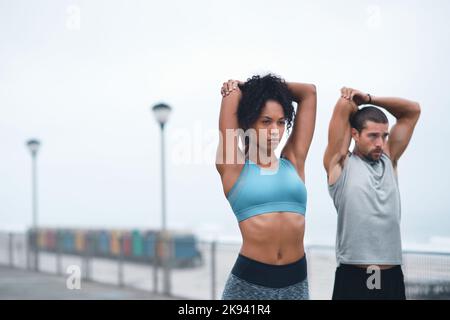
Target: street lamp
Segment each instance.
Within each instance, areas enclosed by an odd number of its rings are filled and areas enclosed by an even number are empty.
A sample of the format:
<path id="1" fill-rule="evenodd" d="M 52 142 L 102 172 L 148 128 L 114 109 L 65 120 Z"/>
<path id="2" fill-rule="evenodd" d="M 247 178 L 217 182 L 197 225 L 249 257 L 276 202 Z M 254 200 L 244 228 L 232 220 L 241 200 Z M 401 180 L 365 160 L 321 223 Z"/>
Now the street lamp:
<path id="1" fill-rule="evenodd" d="M 170 295 L 171 288 L 168 261 L 170 254 L 169 238 L 167 233 L 166 216 L 166 205 L 165 182 L 165 150 L 164 129 L 165 125 L 168 120 L 171 111 L 171 107 L 169 105 L 162 103 L 153 106 L 152 110 L 157 121 L 160 125 L 161 131 L 161 203 L 162 225 L 161 230 L 163 247 L 164 249 L 163 251 L 164 255 L 162 260 L 163 270 L 163 294 Z"/>
<path id="2" fill-rule="evenodd" d="M 161 103 L 153 106 L 152 110 L 154 114 L 155 118 L 160 125 L 161 131 L 161 178 L 162 212 L 162 231 L 165 232 L 166 230 L 166 208 L 165 185 L 165 150 L 164 129 L 165 125 L 169 117 L 171 111 L 171 107 L 166 104 Z"/>
<path id="3" fill-rule="evenodd" d="M 38 216 L 37 203 L 37 173 L 36 164 L 37 154 L 41 144 L 39 140 L 31 139 L 26 142 L 27 147 L 30 151 L 32 158 L 32 227 L 34 238 L 33 236 L 34 246 L 34 267 L 35 271 L 38 271 L 39 257 L 38 258 L 37 239 Z"/>

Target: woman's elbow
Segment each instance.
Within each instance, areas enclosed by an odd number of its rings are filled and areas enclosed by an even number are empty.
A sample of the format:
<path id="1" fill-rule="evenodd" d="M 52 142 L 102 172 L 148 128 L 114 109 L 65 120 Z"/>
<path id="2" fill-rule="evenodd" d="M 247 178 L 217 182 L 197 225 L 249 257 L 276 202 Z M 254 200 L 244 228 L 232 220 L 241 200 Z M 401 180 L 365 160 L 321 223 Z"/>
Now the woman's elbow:
<path id="1" fill-rule="evenodd" d="M 411 105 L 410 111 L 415 118 L 419 118 L 421 113 L 421 107 L 419 103 L 414 101 Z"/>

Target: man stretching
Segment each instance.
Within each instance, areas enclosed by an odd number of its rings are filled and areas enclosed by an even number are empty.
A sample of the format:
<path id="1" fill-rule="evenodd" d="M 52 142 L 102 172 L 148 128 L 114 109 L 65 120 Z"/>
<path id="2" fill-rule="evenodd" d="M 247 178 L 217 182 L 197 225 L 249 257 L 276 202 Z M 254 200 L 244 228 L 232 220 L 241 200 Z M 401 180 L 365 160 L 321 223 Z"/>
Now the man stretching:
<path id="1" fill-rule="evenodd" d="M 405 99 L 376 97 L 344 86 L 341 90 L 341 96 L 336 105 L 329 125 L 328 142 L 324 157 L 324 166 L 327 172 L 329 192 L 336 208 L 338 216 L 336 243 L 336 251 L 337 265 L 333 294 L 333 299 L 406 299 L 402 268 L 402 253 L 400 229 L 401 206 L 397 175 L 397 163 L 409 143 L 420 114 L 420 104 Z M 383 108 L 396 118 L 396 122 L 390 130 L 387 116 L 378 107 Z M 348 151 L 352 137 L 355 143 L 353 152 Z M 374 105 L 357 109 L 362 104 Z"/>

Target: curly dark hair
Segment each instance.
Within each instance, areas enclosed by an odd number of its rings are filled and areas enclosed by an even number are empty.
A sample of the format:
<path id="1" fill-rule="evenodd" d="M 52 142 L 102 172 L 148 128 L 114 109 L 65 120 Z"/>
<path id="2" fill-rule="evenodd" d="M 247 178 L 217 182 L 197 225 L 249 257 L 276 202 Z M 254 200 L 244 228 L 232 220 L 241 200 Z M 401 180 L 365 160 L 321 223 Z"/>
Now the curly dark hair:
<path id="1" fill-rule="evenodd" d="M 293 99 L 285 81 L 285 80 L 272 74 L 268 74 L 263 76 L 256 75 L 249 79 L 239 87 L 242 93 L 237 112 L 237 114 L 239 125 L 244 131 L 250 128 L 256 121 L 260 115 L 263 108 L 268 100 L 272 100 L 276 101 L 282 106 L 287 126 L 287 132 L 289 133 L 295 113 L 293 105 Z"/>

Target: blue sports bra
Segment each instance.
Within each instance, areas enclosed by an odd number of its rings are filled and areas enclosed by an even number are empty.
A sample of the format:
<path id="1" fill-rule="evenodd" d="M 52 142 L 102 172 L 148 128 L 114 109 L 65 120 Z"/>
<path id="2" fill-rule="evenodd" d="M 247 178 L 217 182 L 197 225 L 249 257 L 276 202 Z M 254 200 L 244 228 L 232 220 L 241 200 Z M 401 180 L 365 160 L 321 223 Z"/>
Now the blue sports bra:
<path id="1" fill-rule="evenodd" d="M 240 222 L 253 216 L 265 213 L 281 211 L 293 212 L 305 215 L 307 200 L 307 193 L 306 188 L 302 180 L 298 174 L 293 164 L 286 158 L 280 157 L 277 170 L 262 168 L 252 161 L 247 159 L 237 180 L 226 196 L 238 221 Z"/>

